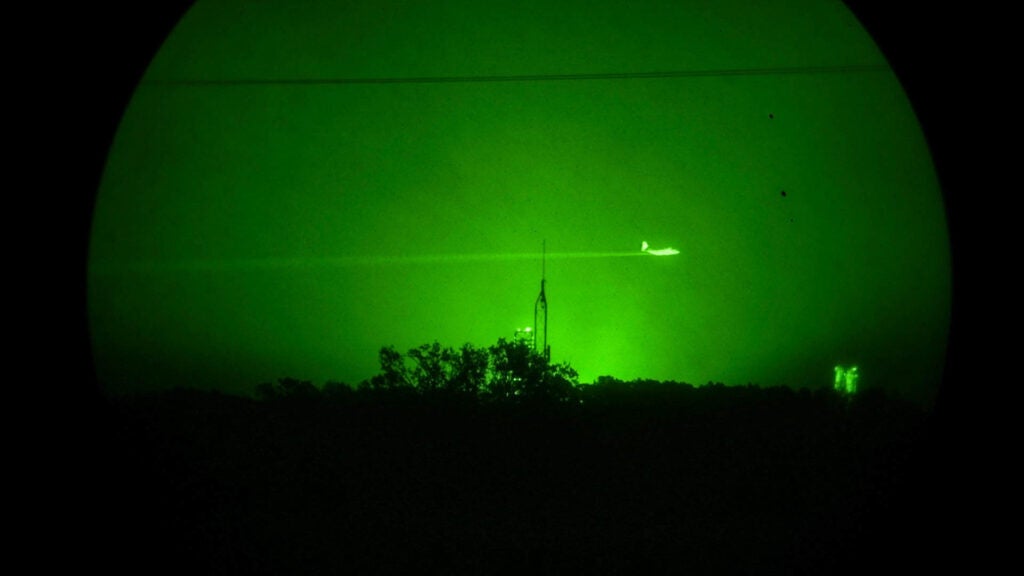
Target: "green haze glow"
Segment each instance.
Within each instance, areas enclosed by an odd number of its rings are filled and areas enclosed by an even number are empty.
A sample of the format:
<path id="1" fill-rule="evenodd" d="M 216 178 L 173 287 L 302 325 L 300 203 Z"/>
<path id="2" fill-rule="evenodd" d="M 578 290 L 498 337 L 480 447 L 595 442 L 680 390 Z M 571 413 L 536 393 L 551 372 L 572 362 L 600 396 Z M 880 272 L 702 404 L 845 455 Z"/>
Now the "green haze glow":
<path id="1" fill-rule="evenodd" d="M 378 372 L 377 351 L 386 344 L 403 351 L 427 343 L 489 345 L 532 323 L 545 239 L 549 345 L 553 362 L 570 362 L 586 383 L 601 375 L 705 383 L 828 386 L 836 358 L 854 358 L 871 378 L 862 382 L 929 398 L 941 374 L 949 322 L 950 260 L 942 198 L 925 140 L 896 76 L 856 19 L 838 1 L 449 1 L 257 2 L 200 0 L 190 9 L 154 59 L 123 116 L 97 197 L 90 248 L 89 311 L 97 371 L 111 391 L 182 384 L 242 391 L 283 376 L 355 383 Z M 648 258 L 634 248 L 641 240 L 680 249 L 675 258 Z"/>

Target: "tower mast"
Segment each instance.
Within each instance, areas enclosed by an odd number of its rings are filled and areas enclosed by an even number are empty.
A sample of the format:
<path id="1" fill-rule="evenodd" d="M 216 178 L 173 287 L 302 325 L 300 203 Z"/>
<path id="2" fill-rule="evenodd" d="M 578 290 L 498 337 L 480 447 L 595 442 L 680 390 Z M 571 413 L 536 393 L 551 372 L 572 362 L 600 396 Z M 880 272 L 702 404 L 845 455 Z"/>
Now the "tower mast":
<path id="1" fill-rule="evenodd" d="M 542 244 L 542 276 L 540 293 L 535 303 L 534 325 L 535 329 L 534 334 L 534 349 L 537 350 L 538 339 L 543 338 L 540 350 L 546 360 L 550 360 L 550 348 L 547 342 L 547 326 L 548 322 L 547 313 L 547 302 L 545 293 L 546 273 L 546 239 Z M 537 323 L 542 322 L 542 327 Z"/>

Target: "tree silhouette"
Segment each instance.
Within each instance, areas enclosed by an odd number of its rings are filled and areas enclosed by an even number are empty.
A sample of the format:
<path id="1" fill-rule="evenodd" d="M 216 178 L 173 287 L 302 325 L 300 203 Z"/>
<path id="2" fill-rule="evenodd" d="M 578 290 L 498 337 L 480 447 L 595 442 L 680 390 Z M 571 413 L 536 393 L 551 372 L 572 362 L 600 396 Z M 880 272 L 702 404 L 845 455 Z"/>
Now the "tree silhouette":
<path id="1" fill-rule="evenodd" d="M 491 399 L 500 400 L 510 400 L 522 394 L 527 381 L 538 379 L 538 367 L 540 356 L 535 353 L 530 345 L 522 341 L 509 341 L 504 338 L 500 338 L 496 344 L 488 348 L 490 354 L 491 374 L 487 389 L 488 395 Z"/>
<path id="2" fill-rule="evenodd" d="M 489 348 L 491 359 L 491 378 L 488 384 L 488 394 L 490 398 L 498 400 L 517 400 L 525 402 L 548 401 L 564 401 L 570 398 L 578 381 L 578 373 L 567 364 L 551 364 L 545 356 L 536 352 L 526 341 L 509 341 L 501 337 L 497 343 Z"/>
<path id="3" fill-rule="evenodd" d="M 486 384 L 489 361 L 487 350 L 476 348 L 467 343 L 463 345 L 457 354 L 453 355 L 450 378 L 447 384 L 448 391 L 458 394 L 477 395 Z"/>
<path id="4" fill-rule="evenodd" d="M 331 381 L 326 381 L 321 390 L 322 397 L 328 400 L 339 402 L 351 401 L 354 396 L 355 392 L 351 386 L 343 382 Z"/>
<path id="5" fill-rule="evenodd" d="M 451 348 L 443 348 L 436 340 L 433 344 L 425 344 L 409 350 L 408 355 L 414 362 L 414 367 L 411 372 L 412 380 L 419 391 L 426 393 L 430 393 L 449 388 L 455 355 Z"/>
<path id="6" fill-rule="evenodd" d="M 435 342 L 412 348 L 404 356 L 392 346 L 382 347 L 379 352 L 381 373 L 361 382 L 357 388 L 362 391 L 385 392 L 408 391 L 426 395 L 444 395 L 476 398 L 500 402 L 532 403 L 541 402 L 563 402 L 577 397 L 578 373 L 567 363 L 553 364 L 524 341 L 510 341 L 501 337 L 496 344 L 487 348 L 479 348 L 467 343 L 457 350 Z M 272 390 L 257 389 L 258 396 L 271 397 L 276 393 Z M 324 396 L 340 397 L 336 383 L 328 395 L 325 385 Z"/>
<path id="7" fill-rule="evenodd" d="M 381 368 L 381 374 L 373 376 L 370 380 L 361 382 L 359 387 L 377 391 L 391 391 L 412 388 L 413 384 L 409 371 L 405 364 L 403 356 L 392 346 L 386 346 L 379 349 L 379 360 Z"/>
<path id="8" fill-rule="evenodd" d="M 287 377 L 278 379 L 277 383 L 262 383 L 256 386 L 256 394 L 258 398 L 265 400 L 296 399 L 303 400 L 309 400 L 317 398 L 320 394 L 320 390 L 309 381 Z"/>

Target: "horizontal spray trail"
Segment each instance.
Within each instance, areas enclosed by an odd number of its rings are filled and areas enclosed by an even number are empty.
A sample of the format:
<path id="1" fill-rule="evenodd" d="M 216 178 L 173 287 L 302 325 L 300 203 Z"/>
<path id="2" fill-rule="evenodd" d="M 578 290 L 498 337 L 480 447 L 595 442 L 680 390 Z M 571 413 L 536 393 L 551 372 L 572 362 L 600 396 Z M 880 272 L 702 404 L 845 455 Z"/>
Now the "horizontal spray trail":
<path id="1" fill-rule="evenodd" d="M 357 256 L 321 257 L 218 259 L 162 259 L 142 260 L 136 259 L 98 260 L 91 263 L 90 271 L 98 274 L 122 272 L 230 271 L 247 270 L 321 268 L 437 264 L 452 264 L 488 262 L 540 260 L 545 256 L 539 253 L 500 253 L 407 255 L 384 256 L 364 255 Z M 650 257 L 647 253 L 636 251 L 617 251 L 613 252 L 565 252 L 547 253 L 546 258 L 550 260 L 636 257 Z"/>
<path id="2" fill-rule="evenodd" d="M 545 256 L 541 253 L 476 253 L 470 254 L 401 255 L 397 256 L 362 256 L 322 259 L 319 263 L 338 266 L 364 265 L 423 264 L 451 264 L 481 262 L 514 261 L 540 260 Z M 644 256 L 643 252 L 620 251 L 616 252 L 573 252 L 547 253 L 545 258 L 554 260 L 563 259 L 604 258 L 640 256 Z"/>

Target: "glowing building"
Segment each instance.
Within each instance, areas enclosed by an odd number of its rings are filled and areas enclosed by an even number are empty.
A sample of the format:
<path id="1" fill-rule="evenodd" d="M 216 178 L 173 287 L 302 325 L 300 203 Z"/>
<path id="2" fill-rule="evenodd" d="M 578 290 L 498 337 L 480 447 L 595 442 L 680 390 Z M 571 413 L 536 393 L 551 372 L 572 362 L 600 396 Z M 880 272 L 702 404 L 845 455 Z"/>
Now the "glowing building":
<path id="1" fill-rule="evenodd" d="M 518 343 L 520 342 L 525 343 L 532 348 L 535 346 L 535 341 L 533 328 L 529 326 L 528 327 L 517 329 L 514 334 L 514 341 Z"/>
<path id="2" fill-rule="evenodd" d="M 835 374 L 834 383 L 834 389 L 840 393 L 853 394 L 857 393 L 857 381 L 859 376 L 857 366 L 853 366 L 849 368 L 845 368 L 837 365 L 834 369 Z"/>

